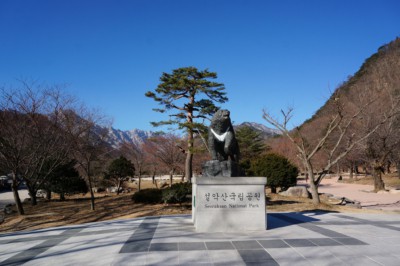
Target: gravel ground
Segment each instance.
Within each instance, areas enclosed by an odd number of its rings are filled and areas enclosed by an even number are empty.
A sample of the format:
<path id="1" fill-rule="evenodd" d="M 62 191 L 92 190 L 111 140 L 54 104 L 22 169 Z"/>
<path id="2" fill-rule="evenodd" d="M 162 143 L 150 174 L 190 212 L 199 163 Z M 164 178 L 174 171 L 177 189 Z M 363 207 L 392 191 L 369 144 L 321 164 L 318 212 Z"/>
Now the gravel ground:
<path id="1" fill-rule="evenodd" d="M 362 208 L 374 209 L 378 209 L 392 211 L 400 211 L 400 191 L 395 191 L 398 193 L 388 193 L 373 193 L 373 185 L 364 185 L 343 183 L 337 182 L 337 178 L 331 177 L 333 178 L 325 178 L 321 183 L 319 190 L 320 193 L 327 193 L 332 194 L 337 197 L 345 197 L 354 201 L 360 202 Z M 300 184 L 303 182 L 304 185 L 304 181 L 298 183 Z"/>

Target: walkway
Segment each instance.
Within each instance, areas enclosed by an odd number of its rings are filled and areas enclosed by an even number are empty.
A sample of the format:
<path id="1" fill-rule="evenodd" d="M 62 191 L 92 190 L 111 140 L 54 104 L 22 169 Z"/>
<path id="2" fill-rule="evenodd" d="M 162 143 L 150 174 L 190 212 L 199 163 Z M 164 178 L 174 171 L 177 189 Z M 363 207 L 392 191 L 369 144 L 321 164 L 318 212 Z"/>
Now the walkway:
<path id="1" fill-rule="evenodd" d="M 267 214 L 268 230 L 260 232 L 215 233 L 196 233 L 189 215 L 175 216 L 151 217 L 113 221 L 100 222 L 74 226 L 52 228 L 34 231 L 0 235 L 0 265 L 169 265 L 342 265 L 400 265 L 400 215 L 390 214 L 368 214 L 308 212 L 309 213 L 271 213 Z"/>
<path id="2" fill-rule="evenodd" d="M 324 178 L 321 183 L 318 190 L 321 193 L 325 193 L 332 194 L 337 197 L 345 197 L 352 200 L 360 202 L 361 206 L 368 209 L 374 209 L 390 211 L 400 211 L 400 190 L 397 194 L 387 193 L 376 193 L 370 192 L 374 189 L 372 185 L 366 185 L 343 183 L 337 181 L 337 178 Z M 303 179 L 297 183 L 300 185 L 306 185 L 305 181 Z"/>

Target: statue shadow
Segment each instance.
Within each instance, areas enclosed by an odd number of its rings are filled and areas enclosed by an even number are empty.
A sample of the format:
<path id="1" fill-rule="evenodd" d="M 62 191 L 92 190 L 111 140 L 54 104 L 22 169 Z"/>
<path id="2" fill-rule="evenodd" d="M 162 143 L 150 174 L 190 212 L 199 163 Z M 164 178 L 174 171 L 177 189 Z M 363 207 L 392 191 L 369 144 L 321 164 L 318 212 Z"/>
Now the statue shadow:
<path id="1" fill-rule="evenodd" d="M 303 225 L 311 223 L 315 223 L 321 221 L 320 216 L 326 215 L 332 213 L 339 213 L 336 211 L 325 211 L 317 209 L 311 211 L 297 212 L 293 212 L 271 213 L 267 213 L 267 226 L 268 230 L 281 228 L 290 226 L 295 225 Z"/>

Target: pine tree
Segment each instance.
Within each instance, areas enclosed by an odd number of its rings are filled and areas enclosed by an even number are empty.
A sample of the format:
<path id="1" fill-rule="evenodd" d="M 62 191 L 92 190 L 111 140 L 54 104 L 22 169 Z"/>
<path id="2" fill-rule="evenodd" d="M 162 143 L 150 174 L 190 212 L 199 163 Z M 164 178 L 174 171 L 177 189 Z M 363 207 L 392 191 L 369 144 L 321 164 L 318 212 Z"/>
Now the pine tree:
<path id="1" fill-rule="evenodd" d="M 235 134 L 239 144 L 240 152 L 240 165 L 242 169 L 246 171 L 246 175 L 254 175 L 251 170 L 251 161 L 260 156 L 264 152 L 269 148 L 265 144 L 260 132 L 258 132 L 252 128 L 248 126 L 242 126 L 237 129 Z"/>
<path id="2" fill-rule="evenodd" d="M 113 180 L 117 186 L 117 195 L 119 194 L 120 190 L 121 187 L 124 181 L 126 181 L 129 176 L 133 177 L 133 176 L 135 172 L 135 168 L 131 161 L 130 161 L 123 156 L 120 156 L 120 157 L 112 161 L 107 170 L 107 172 L 105 178 Z"/>
<path id="3" fill-rule="evenodd" d="M 194 149 L 194 133 L 205 129 L 205 126 L 196 120 L 208 118 L 218 109 L 214 103 L 225 103 L 228 99 L 224 90 L 224 84 L 211 81 L 211 79 L 216 79 L 218 75 L 214 72 L 210 72 L 207 70 L 200 71 L 194 67 L 186 67 L 173 70 L 172 74 L 163 73 L 160 79 L 161 83 L 156 87 L 155 92 L 149 91 L 144 95 L 152 98 L 163 107 L 153 110 L 162 113 L 171 112 L 169 120 L 157 122 L 152 122 L 152 126 L 171 125 L 177 125 L 179 129 L 185 129 L 187 133 L 187 146 L 185 166 L 185 174 L 188 181 L 192 176 L 192 165 Z"/>

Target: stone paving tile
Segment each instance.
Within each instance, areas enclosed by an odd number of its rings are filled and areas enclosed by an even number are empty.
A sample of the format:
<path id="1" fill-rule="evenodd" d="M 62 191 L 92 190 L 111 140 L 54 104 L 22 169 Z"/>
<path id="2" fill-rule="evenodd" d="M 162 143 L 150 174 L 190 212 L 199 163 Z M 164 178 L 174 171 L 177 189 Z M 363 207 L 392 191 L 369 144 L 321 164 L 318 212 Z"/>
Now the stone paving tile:
<path id="1" fill-rule="evenodd" d="M 400 265 L 400 260 L 399 258 L 395 256 L 390 254 L 383 255 L 379 254 L 381 255 L 369 255 L 365 256 L 383 265 L 391 266 L 390 265 L 396 266 Z"/>
<path id="2" fill-rule="evenodd" d="M 340 246 L 335 246 L 329 247 L 329 252 L 333 254 L 333 255 L 337 257 L 342 256 L 356 256 L 357 254 L 351 247 L 342 245 Z"/>
<path id="3" fill-rule="evenodd" d="M 307 239 L 284 239 L 284 240 L 289 246 L 294 247 L 312 247 L 317 245 Z"/>
<path id="4" fill-rule="evenodd" d="M 245 265 L 245 264 L 242 258 L 239 253 L 235 250 L 211 250 L 213 251 L 208 251 L 212 264 L 213 263 L 216 265 L 239 265 Z"/>
<path id="5" fill-rule="evenodd" d="M 356 214 L 353 219 L 344 218 L 331 213 L 310 212 L 306 213 L 289 213 L 269 214 L 268 222 L 272 221 L 271 230 L 260 232 L 218 233 L 196 233 L 189 216 L 151 217 L 117 221 L 98 222 L 86 225 L 62 227 L 41 232 L 36 231 L 17 234 L 0 234 L 0 265 L 6 264 L 7 259 L 15 258 L 7 261 L 18 265 L 25 260 L 27 265 L 169 265 L 279 265 L 364 265 L 400 265 L 400 256 L 398 252 L 400 245 L 400 236 L 397 229 L 400 225 L 400 216 L 380 215 L 379 219 L 374 215 Z M 145 247 L 143 252 L 132 247 L 137 244 Z M 353 217 L 353 213 L 346 216 Z"/>
<path id="6" fill-rule="evenodd" d="M 207 250 L 207 249 L 204 242 L 180 242 L 182 243 L 178 243 L 178 250 L 181 251 L 194 251 Z"/>
<path id="7" fill-rule="evenodd" d="M 110 264 L 110 265 L 115 266 L 129 266 L 133 265 L 138 266 L 142 266 L 146 265 L 147 253 L 148 252 L 138 252 L 133 255 L 131 253 L 117 254 L 113 260 Z"/>
<path id="8" fill-rule="evenodd" d="M 151 242 L 153 238 L 159 222 L 160 217 L 146 217 L 130 237 L 122 247 L 119 253 L 124 253 L 143 252 L 148 251 Z"/>
<path id="9" fill-rule="evenodd" d="M 265 250 L 263 249 L 261 250 L 238 250 L 238 252 L 242 258 L 244 262 L 260 262 L 264 261 L 271 260 L 273 259 L 269 253 Z"/>
<path id="10" fill-rule="evenodd" d="M 382 238 L 375 238 L 375 242 L 376 241 L 378 240 L 381 243 L 385 245 L 394 246 L 400 246 L 400 234 L 397 236 L 388 237 Z"/>
<path id="11" fill-rule="evenodd" d="M 178 251 L 178 243 L 153 243 L 155 244 L 150 244 L 149 251 Z"/>
<path id="12" fill-rule="evenodd" d="M 286 249 L 271 248 L 273 249 L 267 249 L 268 253 L 272 256 L 279 265 L 284 266 L 309 266 L 312 264 L 308 260 L 295 251 L 295 249 L 289 248 L 290 249 L 284 248 Z"/>
<path id="13" fill-rule="evenodd" d="M 52 237 L 56 237 L 63 233 L 63 232 L 67 230 L 68 229 L 59 229 L 55 230 L 37 230 L 29 232 L 18 232 L 14 234 L 10 233 L 0 234 L 0 245 L 8 243 L 13 243 L 31 241 L 47 239 Z"/>
<path id="14" fill-rule="evenodd" d="M 319 246 L 337 246 L 344 245 L 330 238 L 314 238 L 312 239 L 307 239 L 316 245 Z"/>
<path id="15" fill-rule="evenodd" d="M 355 254 L 364 255 L 378 262 L 384 258 L 385 263 L 382 263 L 386 265 L 389 260 L 387 259 L 390 259 L 394 261 L 399 265 L 400 265 L 400 261 L 396 258 L 395 254 L 399 254 L 399 250 L 397 246 L 397 249 L 387 245 L 370 245 L 366 246 L 349 246 L 354 253 Z M 377 259 L 374 258 L 376 257 Z"/>
<path id="16" fill-rule="evenodd" d="M 310 224 L 301 224 L 303 225 L 298 225 L 304 228 L 308 229 L 319 234 L 323 235 L 327 237 L 345 237 L 347 236 L 342 233 L 341 233 L 331 230 L 328 229 L 323 227 L 317 226 Z"/>
<path id="17" fill-rule="evenodd" d="M 235 247 L 238 250 L 240 250 L 245 249 L 243 250 L 250 249 L 250 250 L 257 249 L 263 249 L 263 247 L 255 240 L 250 240 L 246 241 L 232 241 L 232 243 Z"/>
<path id="18" fill-rule="evenodd" d="M 5 244 L 1 244 L 0 249 L 0 265 L 2 265 L 1 261 L 4 261 L 10 258 L 19 254 L 20 253 L 30 249 L 38 245 L 44 241 L 40 240 L 38 241 L 32 241 L 21 243 L 16 244 L 14 243 Z"/>
<path id="19" fill-rule="evenodd" d="M 258 240 L 258 241 L 263 247 L 267 249 L 274 248 L 290 248 L 290 247 L 287 243 L 280 239 L 275 239 L 277 240 Z"/>
<path id="20" fill-rule="evenodd" d="M 213 242 L 205 242 L 206 246 L 208 250 L 233 250 L 235 249 L 231 242 L 229 241 L 217 241 Z"/>
<path id="21" fill-rule="evenodd" d="M 341 262 L 342 265 L 352 265 L 356 266 L 360 265 L 365 266 L 375 266 L 379 265 L 382 266 L 382 264 L 380 264 L 373 260 L 365 256 L 338 256 L 338 258 Z"/>
<path id="22" fill-rule="evenodd" d="M 179 265 L 179 252 L 177 251 L 159 251 L 155 252 L 148 252 L 147 254 L 146 261 L 146 265 Z"/>
<path id="23" fill-rule="evenodd" d="M 189 251 L 179 252 L 179 264 L 182 265 L 204 265 L 209 264 L 207 265 L 212 265 L 212 262 L 210 256 L 208 255 L 208 251 L 204 250 L 198 250 L 194 251 Z"/>
<path id="24" fill-rule="evenodd" d="M 264 260 L 266 261 L 254 262 L 246 262 L 246 266 L 279 266 L 275 260 Z"/>
<path id="25" fill-rule="evenodd" d="M 220 262 L 218 263 L 214 263 L 211 265 L 218 266 L 247 266 L 246 263 L 242 262 Z"/>
<path id="26" fill-rule="evenodd" d="M 348 237 L 343 237 L 339 238 L 332 238 L 336 241 L 344 245 L 367 245 L 366 243 L 354 238 Z"/>
<path id="27" fill-rule="evenodd" d="M 104 265 L 110 265 L 114 259 L 113 254 L 117 254 L 128 236 L 122 238 L 112 234 L 109 235 L 104 235 L 78 236 L 72 237 L 55 246 L 52 247 L 40 254 L 30 261 L 23 265 L 47 265 L 49 260 L 51 261 L 53 265 L 63 265 L 67 264 L 72 265 L 93 265 L 95 260 Z"/>
<path id="28" fill-rule="evenodd" d="M 52 247 L 58 245 L 62 242 L 67 239 L 71 236 L 77 233 L 83 229 L 81 228 L 74 228 L 72 229 L 66 230 L 57 238 L 51 238 L 48 240 L 42 241 L 36 245 L 13 256 L 1 262 L 2 264 L 7 265 L 16 265 L 28 262 L 37 256 L 43 253 Z"/>
<path id="29" fill-rule="evenodd" d="M 341 265 L 342 261 L 338 258 L 335 256 L 324 247 L 296 247 L 295 250 L 314 265 Z"/>

